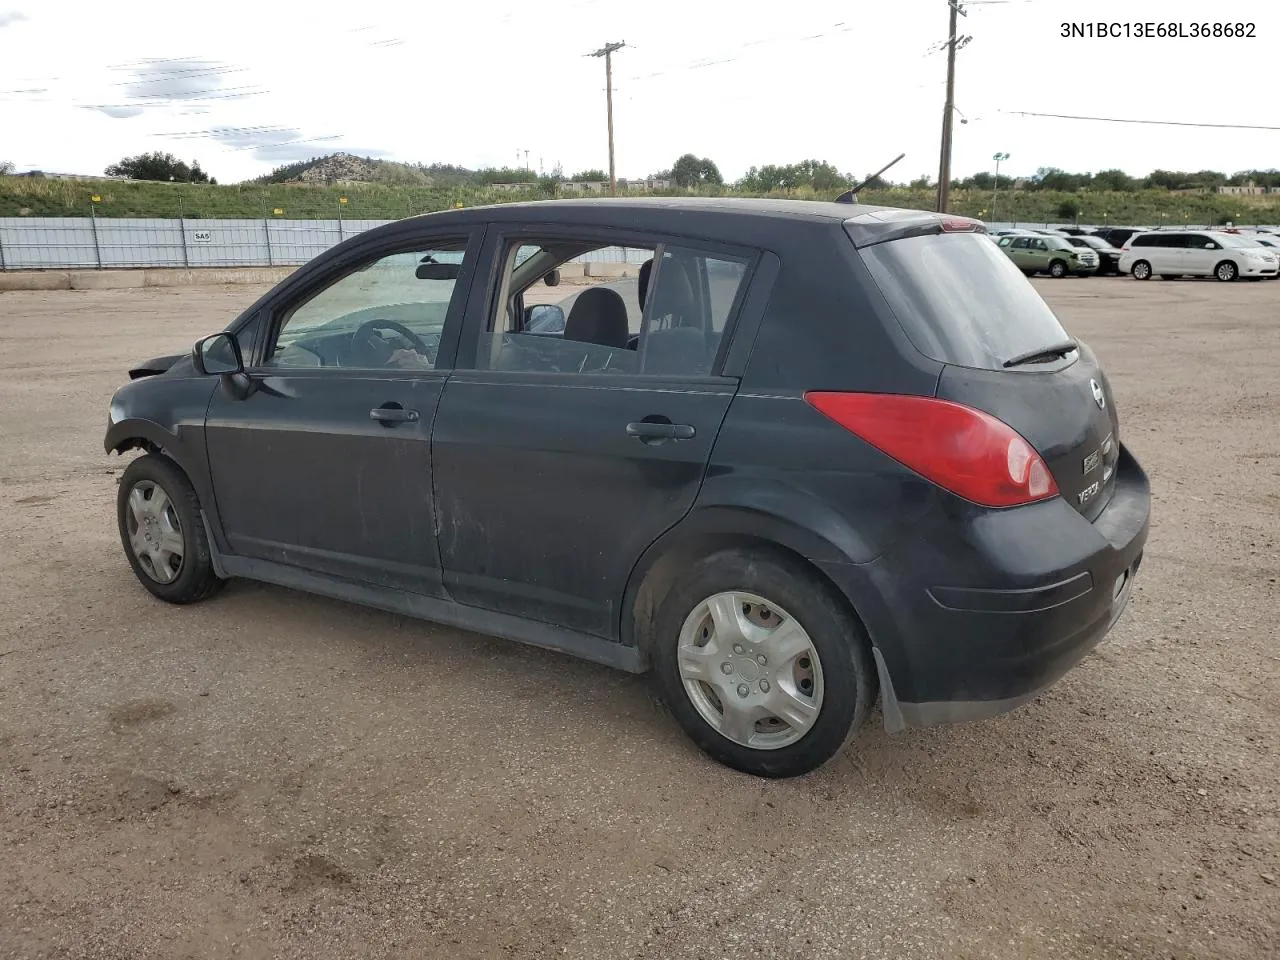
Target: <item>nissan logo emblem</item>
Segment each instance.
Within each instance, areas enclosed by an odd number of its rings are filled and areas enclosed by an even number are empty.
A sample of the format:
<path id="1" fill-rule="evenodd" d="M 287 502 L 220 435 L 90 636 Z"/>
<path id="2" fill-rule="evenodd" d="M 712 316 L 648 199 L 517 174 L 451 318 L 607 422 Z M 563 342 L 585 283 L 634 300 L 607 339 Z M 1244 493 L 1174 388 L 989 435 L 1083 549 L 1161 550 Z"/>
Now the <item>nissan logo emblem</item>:
<path id="1" fill-rule="evenodd" d="M 1090 385 L 1094 401 L 1100 410 L 1105 410 L 1106 406 L 1106 401 L 1104 391 L 1096 380 L 1091 378 Z"/>

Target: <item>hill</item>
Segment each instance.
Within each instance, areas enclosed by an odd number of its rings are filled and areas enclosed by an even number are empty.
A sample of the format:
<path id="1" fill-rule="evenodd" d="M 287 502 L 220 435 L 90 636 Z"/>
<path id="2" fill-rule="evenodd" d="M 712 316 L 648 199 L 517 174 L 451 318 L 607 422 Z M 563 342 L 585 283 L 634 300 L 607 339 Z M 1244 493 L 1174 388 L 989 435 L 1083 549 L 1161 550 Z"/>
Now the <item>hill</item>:
<path id="1" fill-rule="evenodd" d="M 276 172 L 283 180 L 218 186 L 137 181 L 58 181 L 0 175 L 0 217 L 31 216 L 90 216 L 91 210 L 99 217 L 217 218 L 392 219 L 453 207 L 547 198 L 557 195 L 555 181 L 543 180 L 516 191 L 494 188 L 491 184 L 517 179 L 519 172 L 473 171 L 447 166 L 419 167 L 370 160 L 376 180 L 329 184 L 323 179 L 334 172 L 369 173 L 359 157 L 349 161 L 316 167 L 303 164 Z M 1280 195 L 1185 194 L 1161 190 L 1084 192 L 1001 190 L 998 199 L 998 219 L 1033 223 L 1064 222 L 1058 211 L 1068 202 L 1078 209 L 1081 223 L 1214 224 L 1231 220 L 1238 224 L 1280 224 Z M 920 209 L 934 209 L 934 192 L 929 188 L 893 187 L 862 192 L 862 202 Z M 953 212 L 990 219 L 991 191 L 961 188 L 952 192 Z M 816 192 L 808 188 L 759 194 L 722 187 L 685 191 L 662 191 L 668 195 L 681 193 L 833 199 L 839 190 Z"/>

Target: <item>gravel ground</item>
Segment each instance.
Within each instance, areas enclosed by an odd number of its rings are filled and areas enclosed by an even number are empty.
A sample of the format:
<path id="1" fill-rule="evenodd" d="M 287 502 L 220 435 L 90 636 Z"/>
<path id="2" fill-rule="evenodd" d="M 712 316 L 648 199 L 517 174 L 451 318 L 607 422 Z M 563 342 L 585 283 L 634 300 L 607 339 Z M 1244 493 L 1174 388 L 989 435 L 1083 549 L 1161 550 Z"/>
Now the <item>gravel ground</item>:
<path id="1" fill-rule="evenodd" d="M 121 461 L 101 453 L 107 399 L 131 362 L 186 347 L 261 292 L 250 288 L 0 294 L 0 550 L 0 957 L 413 957 L 1246 958 L 1280 956 L 1280 737 L 1280 542 L 1280 284 L 1096 280 L 1036 281 L 1070 327 L 1098 350 L 1117 391 L 1124 437 L 1153 476 L 1153 530 L 1130 610 L 1100 650 L 1034 704 L 987 723 L 888 736 L 873 722 L 840 759 L 804 780 L 764 783 L 704 760 L 652 698 L 647 681 L 537 650 L 265 586 L 236 582 L 210 603 L 182 609 L 157 603 L 134 581 L 117 542 L 113 506 Z"/>

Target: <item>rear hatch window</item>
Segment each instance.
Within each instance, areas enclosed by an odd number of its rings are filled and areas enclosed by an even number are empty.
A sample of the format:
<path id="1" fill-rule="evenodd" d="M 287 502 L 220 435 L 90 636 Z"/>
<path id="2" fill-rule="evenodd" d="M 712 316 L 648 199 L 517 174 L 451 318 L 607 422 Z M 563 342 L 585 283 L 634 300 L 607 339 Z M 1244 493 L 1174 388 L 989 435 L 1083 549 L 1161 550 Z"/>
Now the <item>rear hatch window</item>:
<path id="1" fill-rule="evenodd" d="M 981 369 L 1001 370 L 1007 360 L 1063 343 L 1070 339 L 1054 314 L 1012 260 L 988 236 L 976 232 L 907 237 L 866 246 L 859 251 L 876 283 L 911 342 L 922 354 L 940 362 Z"/>
<path id="2" fill-rule="evenodd" d="M 947 366 L 939 377 L 935 396 L 988 412 L 1013 428 L 1041 454 L 1066 501 L 1092 521 L 1113 495 L 1119 449 L 1118 420 L 1107 380 L 1088 346 L 1075 344 L 1038 292 L 990 238 L 979 233 L 937 233 L 900 238 L 861 247 L 860 253 L 914 347 Z"/>

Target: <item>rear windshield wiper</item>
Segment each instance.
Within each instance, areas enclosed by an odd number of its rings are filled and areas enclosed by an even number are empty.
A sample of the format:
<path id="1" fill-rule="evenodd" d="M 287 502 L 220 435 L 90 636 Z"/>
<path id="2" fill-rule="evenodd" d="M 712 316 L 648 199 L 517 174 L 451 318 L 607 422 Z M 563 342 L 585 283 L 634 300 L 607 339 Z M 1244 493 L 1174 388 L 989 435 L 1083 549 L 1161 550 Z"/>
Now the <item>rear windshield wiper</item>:
<path id="1" fill-rule="evenodd" d="M 1078 344 L 1073 339 L 1024 353 L 1004 361 L 1003 367 L 1008 368 L 1034 362 L 1040 362 L 1046 360 L 1062 357 L 1078 348 Z"/>

